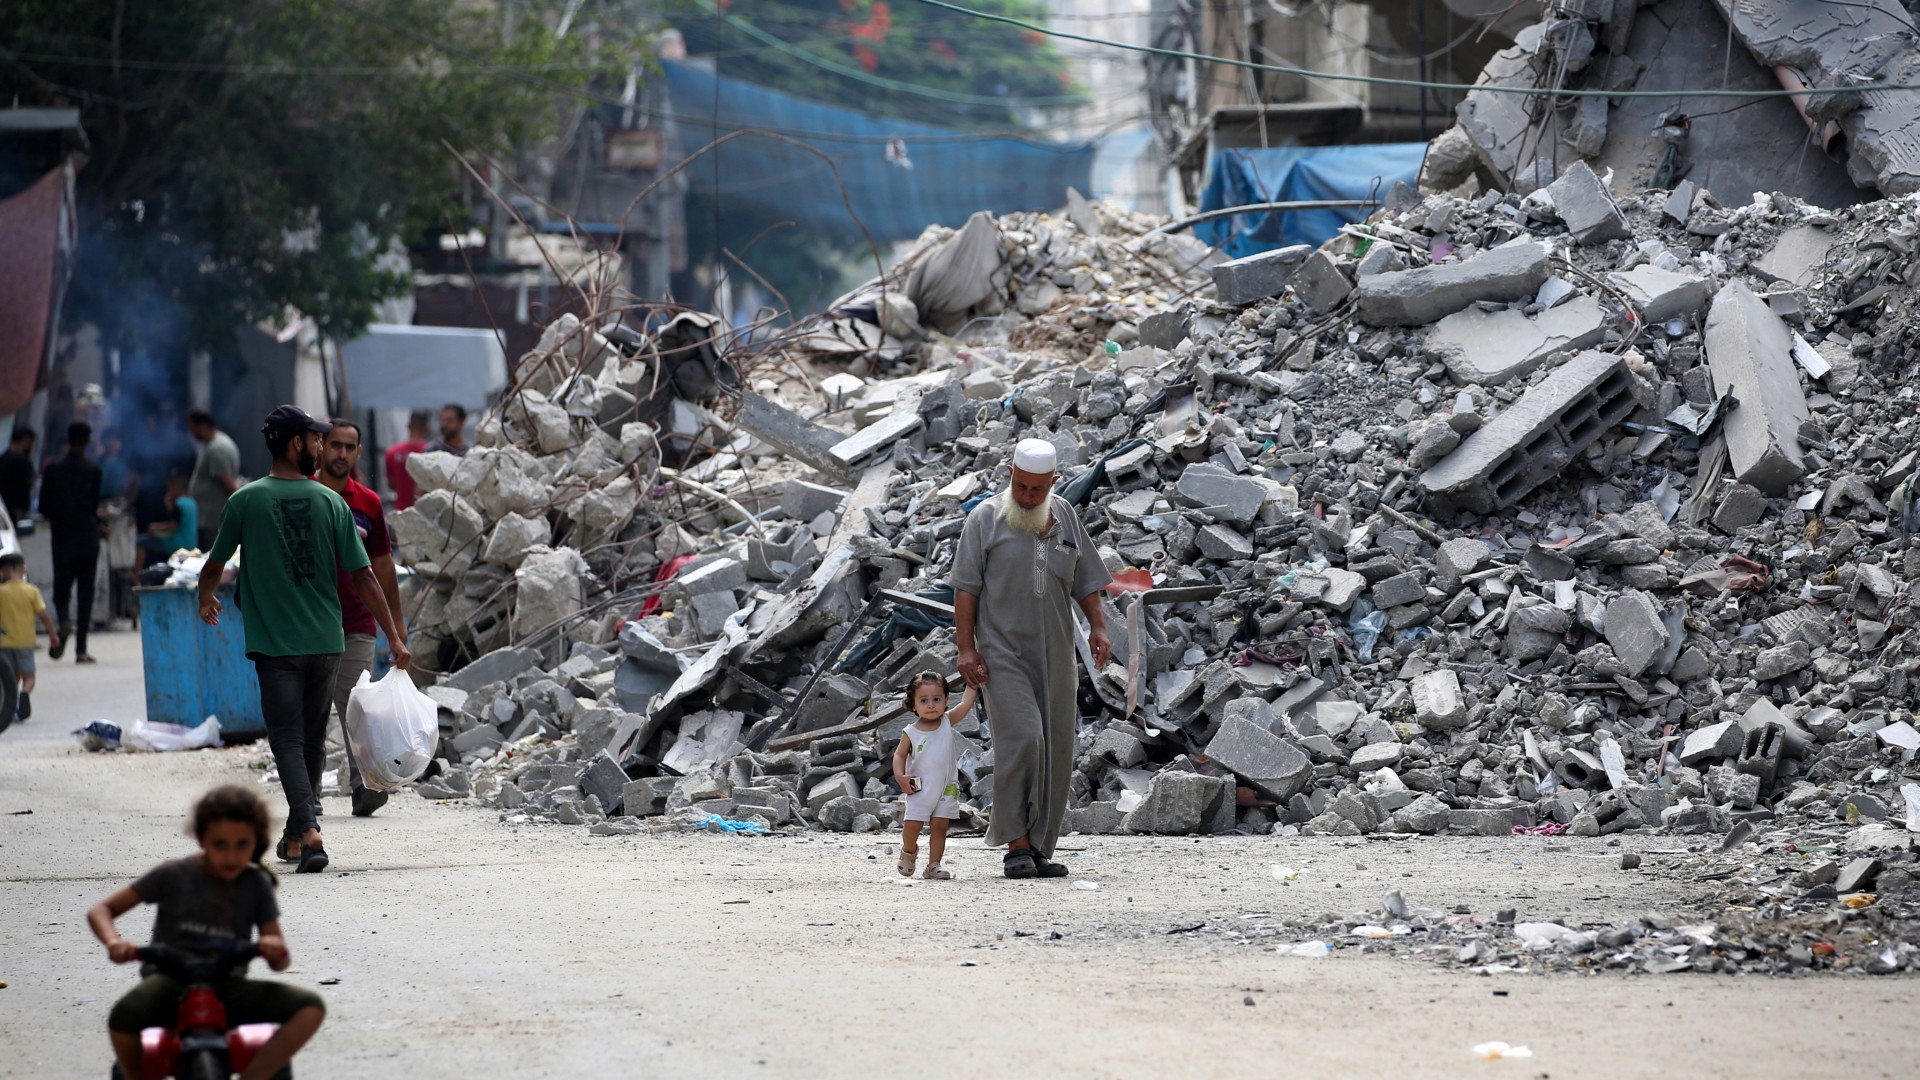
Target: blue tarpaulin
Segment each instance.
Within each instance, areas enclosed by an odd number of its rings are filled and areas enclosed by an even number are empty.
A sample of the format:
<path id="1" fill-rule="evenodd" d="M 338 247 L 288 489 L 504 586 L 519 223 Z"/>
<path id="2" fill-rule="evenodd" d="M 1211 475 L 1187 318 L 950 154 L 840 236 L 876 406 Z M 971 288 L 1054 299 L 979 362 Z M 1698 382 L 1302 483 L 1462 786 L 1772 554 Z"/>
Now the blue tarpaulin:
<path id="1" fill-rule="evenodd" d="M 1282 201 L 1383 198 L 1396 180 L 1415 184 L 1427 143 L 1392 144 L 1227 149 L 1218 152 L 1212 160 L 1200 207 L 1202 212 L 1247 204 Z M 1193 235 L 1237 258 L 1292 244 L 1320 244 L 1337 234 L 1341 225 L 1363 220 L 1371 211 L 1357 208 L 1238 215 L 1193 225 Z"/>
<path id="2" fill-rule="evenodd" d="M 695 63 L 668 62 L 664 65 L 683 152 L 692 154 L 722 134 L 748 128 L 775 132 L 808 144 L 831 158 L 854 211 L 877 242 L 917 237 L 931 222 L 958 227 L 975 211 L 1003 212 L 1062 207 L 1069 185 L 1087 192 L 1095 150 L 1093 144 L 1059 144 L 991 136 L 865 114 L 802 99 L 717 75 Z M 747 136 L 735 139 L 689 166 L 684 174 L 695 194 L 720 197 L 722 207 L 746 204 L 848 240 L 862 240 L 862 231 L 849 214 L 833 171 L 818 155 L 773 139 Z"/>

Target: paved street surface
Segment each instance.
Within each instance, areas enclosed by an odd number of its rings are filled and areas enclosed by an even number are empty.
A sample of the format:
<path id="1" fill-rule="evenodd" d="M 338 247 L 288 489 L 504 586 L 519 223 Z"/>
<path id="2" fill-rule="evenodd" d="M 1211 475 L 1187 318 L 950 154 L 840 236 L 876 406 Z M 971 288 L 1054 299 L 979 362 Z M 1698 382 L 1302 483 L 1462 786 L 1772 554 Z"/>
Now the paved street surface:
<path id="1" fill-rule="evenodd" d="M 321 985 L 332 1014 L 297 1068 L 306 1077 L 641 1076 L 1160 1076 L 1691 1077 L 1912 1077 L 1920 1024 L 1913 978 L 1564 975 L 1472 976 L 1451 965 L 1342 953 L 1323 959 L 1288 958 L 1224 932 L 1301 916 L 1371 908 L 1396 887 L 1417 907 L 1521 908 L 1524 917 L 1620 918 L 1686 900 L 1681 886 L 1618 870 L 1618 850 L 1599 841 L 1457 838 L 1404 842 L 1263 838 L 1069 838 L 1074 880 L 1012 883 L 997 879 L 998 855 L 963 837 L 949 854 L 955 882 L 900 884 L 885 845 L 844 835 L 588 837 L 582 829 L 502 826 L 495 811 L 431 803 L 404 792 L 373 820 L 352 820 L 345 799 L 329 799 L 324 825 L 334 870 L 285 880 L 280 893 L 298 982 Z M 253 746 L 175 755 L 86 755 L 66 733 L 94 718 L 129 723 L 143 707 L 137 634 L 100 634 L 92 669 L 44 659 L 34 719 L 0 737 L 0 1075 L 97 1078 L 108 1069 L 105 1014 L 134 971 L 109 964 L 83 924 L 85 908 L 156 862 L 190 852 L 183 815 L 195 794 L 217 781 L 260 782 L 264 755 Z M 1469 1049 L 1489 1039 L 1530 1046 L 1531 1060 L 1481 1062 Z M 138 910 L 122 921 L 130 937 L 144 941 L 151 913 Z M 1273 879 L 1275 862 L 1307 869 L 1291 886 Z"/>

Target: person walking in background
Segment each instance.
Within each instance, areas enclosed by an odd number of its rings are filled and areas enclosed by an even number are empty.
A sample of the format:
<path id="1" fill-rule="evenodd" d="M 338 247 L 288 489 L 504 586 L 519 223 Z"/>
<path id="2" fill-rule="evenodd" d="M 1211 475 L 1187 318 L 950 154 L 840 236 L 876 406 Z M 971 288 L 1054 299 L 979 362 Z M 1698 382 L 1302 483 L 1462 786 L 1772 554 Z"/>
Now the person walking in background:
<path id="1" fill-rule="evenodd" d="M 336 417 L 324 439 L 318 481 L 344 499 L 367 554 L 392 624 L 398 627 L 403 640 L 406 632 L 391 544 L 380 496 L 355 478 L 363 447 L 357 423 Z M 353 816 L 368 817 L 387 802 L 388 794 L 365 788 L 347 731 L 346 712 L 350 694 L 362 674 L 370 671 L 374 662 L 377 626 L 386 621 L 360 601 L 352 575 L 341 572 L 337 584 L 345 641 L 334 681 L 332 699 L 348 753 Z"/>
<path id="2" fill-rule="evenodd" d="M 413 505 L 417 492 L 417 484 L 406 469 L 406 459 L 414 453 L 429 448 L 428 434 L 430 415 L 426 409 L 416 409 L 410 413 L 408 423 L 408 439 L 388 449 L 384 455 L 384 469 L 387 482 L 395 495 L 395 510 L 405 510 Z"/>
<path id="3" fill-rule="evenodd" d="M 53 565 L 54 605 L 59 624 L 59 640 L 49 648 L 50 659 L 61 659 L 67 638 L 73 639 L 76 663 L 94 663 L 87 649 L 103 529 L 99 516 L 103 470 L 85 456 L 93 433 L 89 424 L 78 420 L 67 427 L 67 455 L 45 467 L 41 479 L 41 512 L 48 522 Z M 70 591 L 76 593 L 73 609 L 69 608 Z M 70 609 L 76 618 L 69 620 Z"/>
<path id="4" fill-rule="evenodd" d="M 0 497 L 11 520 L 17 523 L 26 519 L 31 509 L 33 487 L 37 472 L 33 457 L 37 434 L 31 426 L 17 425 L 13 430 L 8 449 L 0 455 Z"/>
<path id="5" fill-rule="evenodd" d="M 337 494 L 311 479 L 319 464 L 320 436 L 332 428 L 292 405 L 282 405 L 268 416 L 261 429 L 273 461 L 270 475 L 245 486 L 232 495 L 198 582 L 200 616 L 207 625 L 218 625 L 223 606 L 217 595 L 224 567 L 237 548 L 242 554 L 236 597 L 243 619 L 246 654 L 256 665 L 267 735 L 289 810 L 277 856 L 306 874 L 323 870 L 329 862 L 318 827 L 319 790 L 325 758 L 324 738 L 334 677 L 345 645 L 336 574 L 349 573 L 358 597 L 387 631 L 395 667 L 405 670 L 412 660 L 403 636 L 394 625 L 347 506 Z"/>
<path id="6" fill-rule="evenodd" d="M 205 549 L 210 547 L 218 530 L 228 498 L 241 487 L 239 449 L 230 436 L 218 430 L 213 416 L 204 409 L 195 409 L 188 414 L 187 425 L 197 449 L 188 492 L 195 499 L 200 516 L 198 546 Z"/>
<path id="7" fill-rule="evenodd" d="M 448 403 L 441 408 L 439 416 L 440 439 L 429 445 L 427 450 L 448 452 L 463 457 L 470 448 L 465 438 L 464 431 L 467 418 L 467 409 L 456 403 Z"/>
<path id="8" fill-rule="evenodd" d="M 36 677 L 35 651 L 38 644 L 35 628 L 36 620 L 47 628 L 51 648 L 59 648 L 60 637 L 54 621 L 47 611 L 39 588 L 26 580 L 25 557 L 18 553 L 0 555 L 0 663 L 4 663 L 13 671 L 18 689 L 18 703 L 14 715 L 0 717 L 0 731 L 14 721 L 25 722 L 31 715 L 30 692 L 34 689 Z"/>

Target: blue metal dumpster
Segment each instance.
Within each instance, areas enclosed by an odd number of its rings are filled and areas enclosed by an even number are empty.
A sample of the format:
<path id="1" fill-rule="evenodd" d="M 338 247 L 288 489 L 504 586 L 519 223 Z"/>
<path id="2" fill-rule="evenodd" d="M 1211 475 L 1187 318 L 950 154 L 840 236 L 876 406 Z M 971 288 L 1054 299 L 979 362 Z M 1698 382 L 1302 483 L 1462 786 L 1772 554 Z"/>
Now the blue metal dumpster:
<path id="1" fill-rule="evenodd" d="M 246 658 L 242 619 L 228 585 L 218 591 L 223 607 L 220 626 L 208 626 L 199 619 L 197 590 L 190 587 L 138 588 L 148 721 L 197 726 L 209 715 L 218 716 L 224 741 L 231 742 L 265 735 L 258 682 L 253 663 Z"/>

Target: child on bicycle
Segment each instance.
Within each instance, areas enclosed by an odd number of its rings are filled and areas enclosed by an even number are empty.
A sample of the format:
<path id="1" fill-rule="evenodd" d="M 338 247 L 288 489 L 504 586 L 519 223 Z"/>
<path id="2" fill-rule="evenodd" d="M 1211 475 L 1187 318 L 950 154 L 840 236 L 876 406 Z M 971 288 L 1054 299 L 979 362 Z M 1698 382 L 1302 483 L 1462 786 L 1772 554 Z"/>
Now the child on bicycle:
<path id="1" fill-rule="evenodd" d="M 947 712 L 948 695 L 944 678 L 932 670 L 918 672 L 906 687 L 906 703 L 918 716 L 904 731 L 893 758 L 894 774 L 906 799 L 901 853 L 896 867 L 902 876 L 913 877 L 918 853 L 917 843 L 924 824 L 930 835 L 930 859 L 922 876 L 928 880 L 951 880 L 952 874 L 941 866 L 949 820 L 959 815 L 957 772 L 960 740 L 952 725 L 965 717 L 975 703 L 976 691 L 969 685 L 957 707 Z"/>
<path id="2" fill-rule="evenodd" d="M 259 795 L 244 787 L 229 784 L 208 792 L 194 805 L 190 831 L 201 846 L 200 854 L 163 863 L 90 909 L 87 920 L 115 964 L 137 959 L 137 948 L 117 933 L 115 919 L 143 902 L 157 905 L 152 942 L 192 956 L 211 957 L 253 941 L 256 927 L 260 954 L 275 971 L 286 971 L 291 961 L 278 920 L 277 878 L 259 861 L 271 844 L 268 812 Z M 216 984 L 215 991 L 226 1008 L 229 1026 L 277 1022 L 280 1030 L 261 1048 L 241 1080 L 267 1080 L 282 1068 L 319 1028 L 325 1016 L 325 1002 L 313 991 L 280 982 L 245 978 L 243 972 Z M 145 1027 L 173 1027 L 185 987 L 170 977 L 143 969 L 144 979 L 112 1008 L 108 1029 L 122 1075 L 129 1080 L 143 1077 L 141 1033 Z"/>

